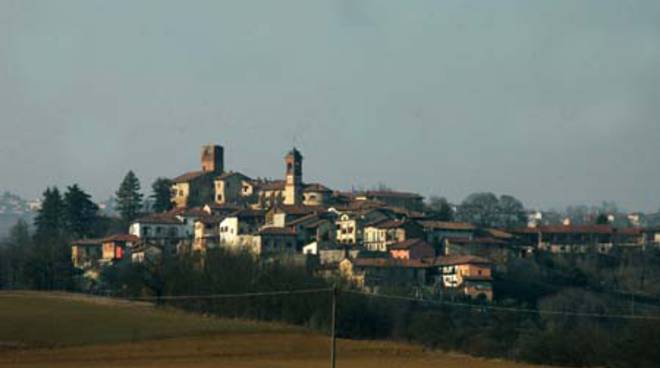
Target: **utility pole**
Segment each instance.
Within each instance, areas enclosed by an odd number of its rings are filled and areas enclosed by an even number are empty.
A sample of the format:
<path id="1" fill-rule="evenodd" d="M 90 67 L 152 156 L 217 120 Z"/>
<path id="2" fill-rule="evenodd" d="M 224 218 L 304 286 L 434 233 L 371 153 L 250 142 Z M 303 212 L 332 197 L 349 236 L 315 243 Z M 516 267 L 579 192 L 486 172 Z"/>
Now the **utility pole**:
<path id="1" fill-rule="evenodd" d="M 331 368 L 335 368 L 336 362 L 336 318 L 337 296 L 337 289 L 336 285 L 333 285 L 332 292 L 331 327 Z"/>

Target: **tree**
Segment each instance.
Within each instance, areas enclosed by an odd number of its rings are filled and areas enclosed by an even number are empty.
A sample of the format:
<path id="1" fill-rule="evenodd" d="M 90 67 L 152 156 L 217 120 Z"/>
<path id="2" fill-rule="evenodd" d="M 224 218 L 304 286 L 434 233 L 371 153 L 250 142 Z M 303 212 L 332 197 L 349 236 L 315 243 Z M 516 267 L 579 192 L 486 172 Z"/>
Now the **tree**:
<path id="1" fill-rule="evenodd" d="M 67 242 L 67 235 L 65 229 L 65 204 L 57 188 L 46 188 L 41 208 L 35 219 L 36 230 L 34 237 L 34 244 L 28 252 L 24 270 L 26 283 L 33 288 L 50 290 L 57 289 L 71 289 L 73 285 L 73 276 L 74 270 L 71 263 L 70 248 Z"/>
<path id="2" fill-rule="evenodd" d="M 117 209 L 124 221 L 128 223 L 136 218 L 141 208 L 143 195 L 140 192 L 140 184 L 139 180 L 133 171 L 129 171 L 124 178 L 116 194 L 117 204 Z"/>
<path id="3" fill-rule="evenodd" d="M 64 222 L 65 228 L 69 235 L 75 237 L 91 237 L 94 233 L 95 222 L 98 218 L 98 206 L 91 200 L 91 196 L 79 188 L 77 184 L 72 185 L 74 186 L 69 186 L 64 196 Z"/>
<path id="4" fill-rule="evenodd" d="M 152 185 L 152 193 L 150 197 L 153 201 L 153 211 L 158 212 L 165 212 L 173 208 L 173 204 L 171 198 L 171 189 L 172 183 L 170 179 L 164 178 L 157 178 Z"/>
<path id="5" fill-rule="evenodd" d="M 23 219 L 19 219 L 15 225 L 10 230 L 9 235 L 5 242 L 4 247 L 0 246 L 0 288 L 22 288 L 24 284 L 23 279 L 23 271 L 27 252 L 32 245 L 29 232 L 29 226 Z"/>
<path id="6" fill-rule="evenodd" d="M 523 205 L 521 201 L 514 197 L 509 195 L 501 195 L 498 202 L 498 211 L 501 217 L 499 225 L 506 228 L 512 228 L 525 227 L 527 219 Z"/>
<path id="7" fill-rule="evenodd" d="M 65 208 L 63 200 L 57 187 L 47 188 L 43 195 L 42 207 L 39 211 L 34 221 L 36 229 L 35 234 L 35 238 L 37 241 L 41 241 L 61 239 L 63 234 L 64 222 L 64 210 Z"/>
<path id="8" fill-rule="evenodd" d="M 499 202 L 497 196 L 492 193 L 473 193 L 464 200 L 459 207 L 457 213 L 457 218 L 463 221 L 473 223 L 482 226 L 493 226 L 497 219 L 498 204 Z"/>
<path id="9" fill-rule="evenodd" d="M 498 198 L 494 193 L 473 193 L 464 200 L 459 207 L 457 213 L 457 217 L 462 221 L 470 222 L 480 226 L 489 227 L 497 227 L 512 228 L 524 226 L 526 223 L 526 217 L 524 207 L 521 201 L 510 195 L 503 195 Z"/>
<path id="10" fill-rule="evenodd" d="M 432 196 L 429 199 L 427 206 L 427 209 L 431 216 L 436 219 L 442 221 L 451 221 L 453 217 L 453 211 L 451 206 L 447 200 L 444 197 Z"/>

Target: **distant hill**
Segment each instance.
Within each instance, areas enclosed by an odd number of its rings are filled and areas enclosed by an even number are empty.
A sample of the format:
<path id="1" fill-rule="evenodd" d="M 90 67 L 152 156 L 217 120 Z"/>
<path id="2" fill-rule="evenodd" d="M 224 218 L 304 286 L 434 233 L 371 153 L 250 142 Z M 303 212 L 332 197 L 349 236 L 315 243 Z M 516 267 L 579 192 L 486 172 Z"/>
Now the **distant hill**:
<path id="1" fill-rule="evenodd" d="M 0 195 L 0 239 L 8 235 L 9 230 L 20 218 L 30 223 L 31 225 L 36 211 L 41 204 L 37 201 L 28 201 L 15 194 L 6 191 Z"/>

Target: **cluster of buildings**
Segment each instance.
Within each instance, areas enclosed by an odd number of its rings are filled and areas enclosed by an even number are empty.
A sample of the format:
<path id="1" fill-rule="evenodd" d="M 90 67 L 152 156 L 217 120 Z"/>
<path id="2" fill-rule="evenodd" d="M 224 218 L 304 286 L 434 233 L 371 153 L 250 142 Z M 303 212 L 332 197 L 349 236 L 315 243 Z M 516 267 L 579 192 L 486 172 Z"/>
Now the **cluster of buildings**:
<path id="1" fill-rule="evenodd" d="M 343 279 L 354 287 L 369 292 L 378 292 L 384 288 L 402 287 L 438 296 L 492 300 L 492 271 L 505 271 L 506 262 L 513 257 L 524 257 L 536 251 L 560 253 L 609 253 L 617 249 L 637 249 L 660 244 L 660 229 L 616 228 L 610 225 L 558 226 L 538 226 L 515 229 L 482 228 L 468 223 L 440 221 L 425 211 L 423 197 L 413 193 L 389 191 L 339 192 L 318 183 L 306 183 L 303 179 L 303 156 L 294 147 L 285 157 L 285 176 L 283 180 L 254 179 L 240 172 L 224 170 L 224 147 L 209 144 L 202 149 L 201 170 L 185 173 L 172 180 L 172 201 L 175 208 L 165 213 L 153 213 L 137 219 L 130 226 L 128 232 L 102 239 L 85 239 L 72 242 L 73 263 L 91 277 L 97 276 L 100 268 L 123 261 L 154 262 L 163 257 L 193 252 L 204 253 L 214 248 L 249 252 L 262 259 L 285 258 L 305 265 L 318 275 Z"/>

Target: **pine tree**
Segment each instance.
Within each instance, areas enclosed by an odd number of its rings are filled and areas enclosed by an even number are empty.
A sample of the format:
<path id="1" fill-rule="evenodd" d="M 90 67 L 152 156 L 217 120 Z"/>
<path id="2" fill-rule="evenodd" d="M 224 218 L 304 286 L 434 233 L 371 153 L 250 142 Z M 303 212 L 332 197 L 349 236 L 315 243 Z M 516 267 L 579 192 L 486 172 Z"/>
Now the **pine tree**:
<path id="1" fill-rule="evenodd" d="M 65 214 L 64 225 L 69 235 L 77 238 L 84 237 L 89 237 L 93 235 L 93 229 L 98 216 L 98 206 L 91 200 L 91 196 L 79 188 L 77 184 L 72 185 L 74 186 L 69 186 L 64 196 Z"/>
<path id="2" fill-rule="evenodd" d="M 34 237 L 34 243 L 28 255 L 24 270 L 27 283 L 36 289 L 71 289 L 73 285 L 73 267 L 71 263 L 70 248 L 67 242 L 65 226 L 65 205 L 58 189 L 55 187 L 45 190 L 42 206 L 35 220 L 36 231 Z"/>
<path id="3" fill-rule="evenodd" d="M 152 185 L 152 193 L 150 197 L 153 199 L 153 211 L 158 212 L 165 212 L 169 210 L 173 207 L 171 196 L 171 189 L 172 183 L 170 179 L 164 178 L 157 178 Z"/>
<path id="4" fill-rule="evenodd" d="M 139 180 L 133 171 L 129 171 L 124 178 L 116 194 L 117 202 L 117 209 L 121 215 L 122 219 L 126 222 L 130 222 L 136 218 L 142 206 L 142 198 L 143 196 L 140 192 L 140 184 Z"/>
<path id="5" fill-rule="evenodd" d="M 43 195 L 42 206 L 37 215 L 34 221 L 36 229 L 35 234 L 35 239 L 37 242 L 51 240 L 59 240 L 63 236 L 64 220 L 64 203 L 57 187 L 47 188 Z"/>

